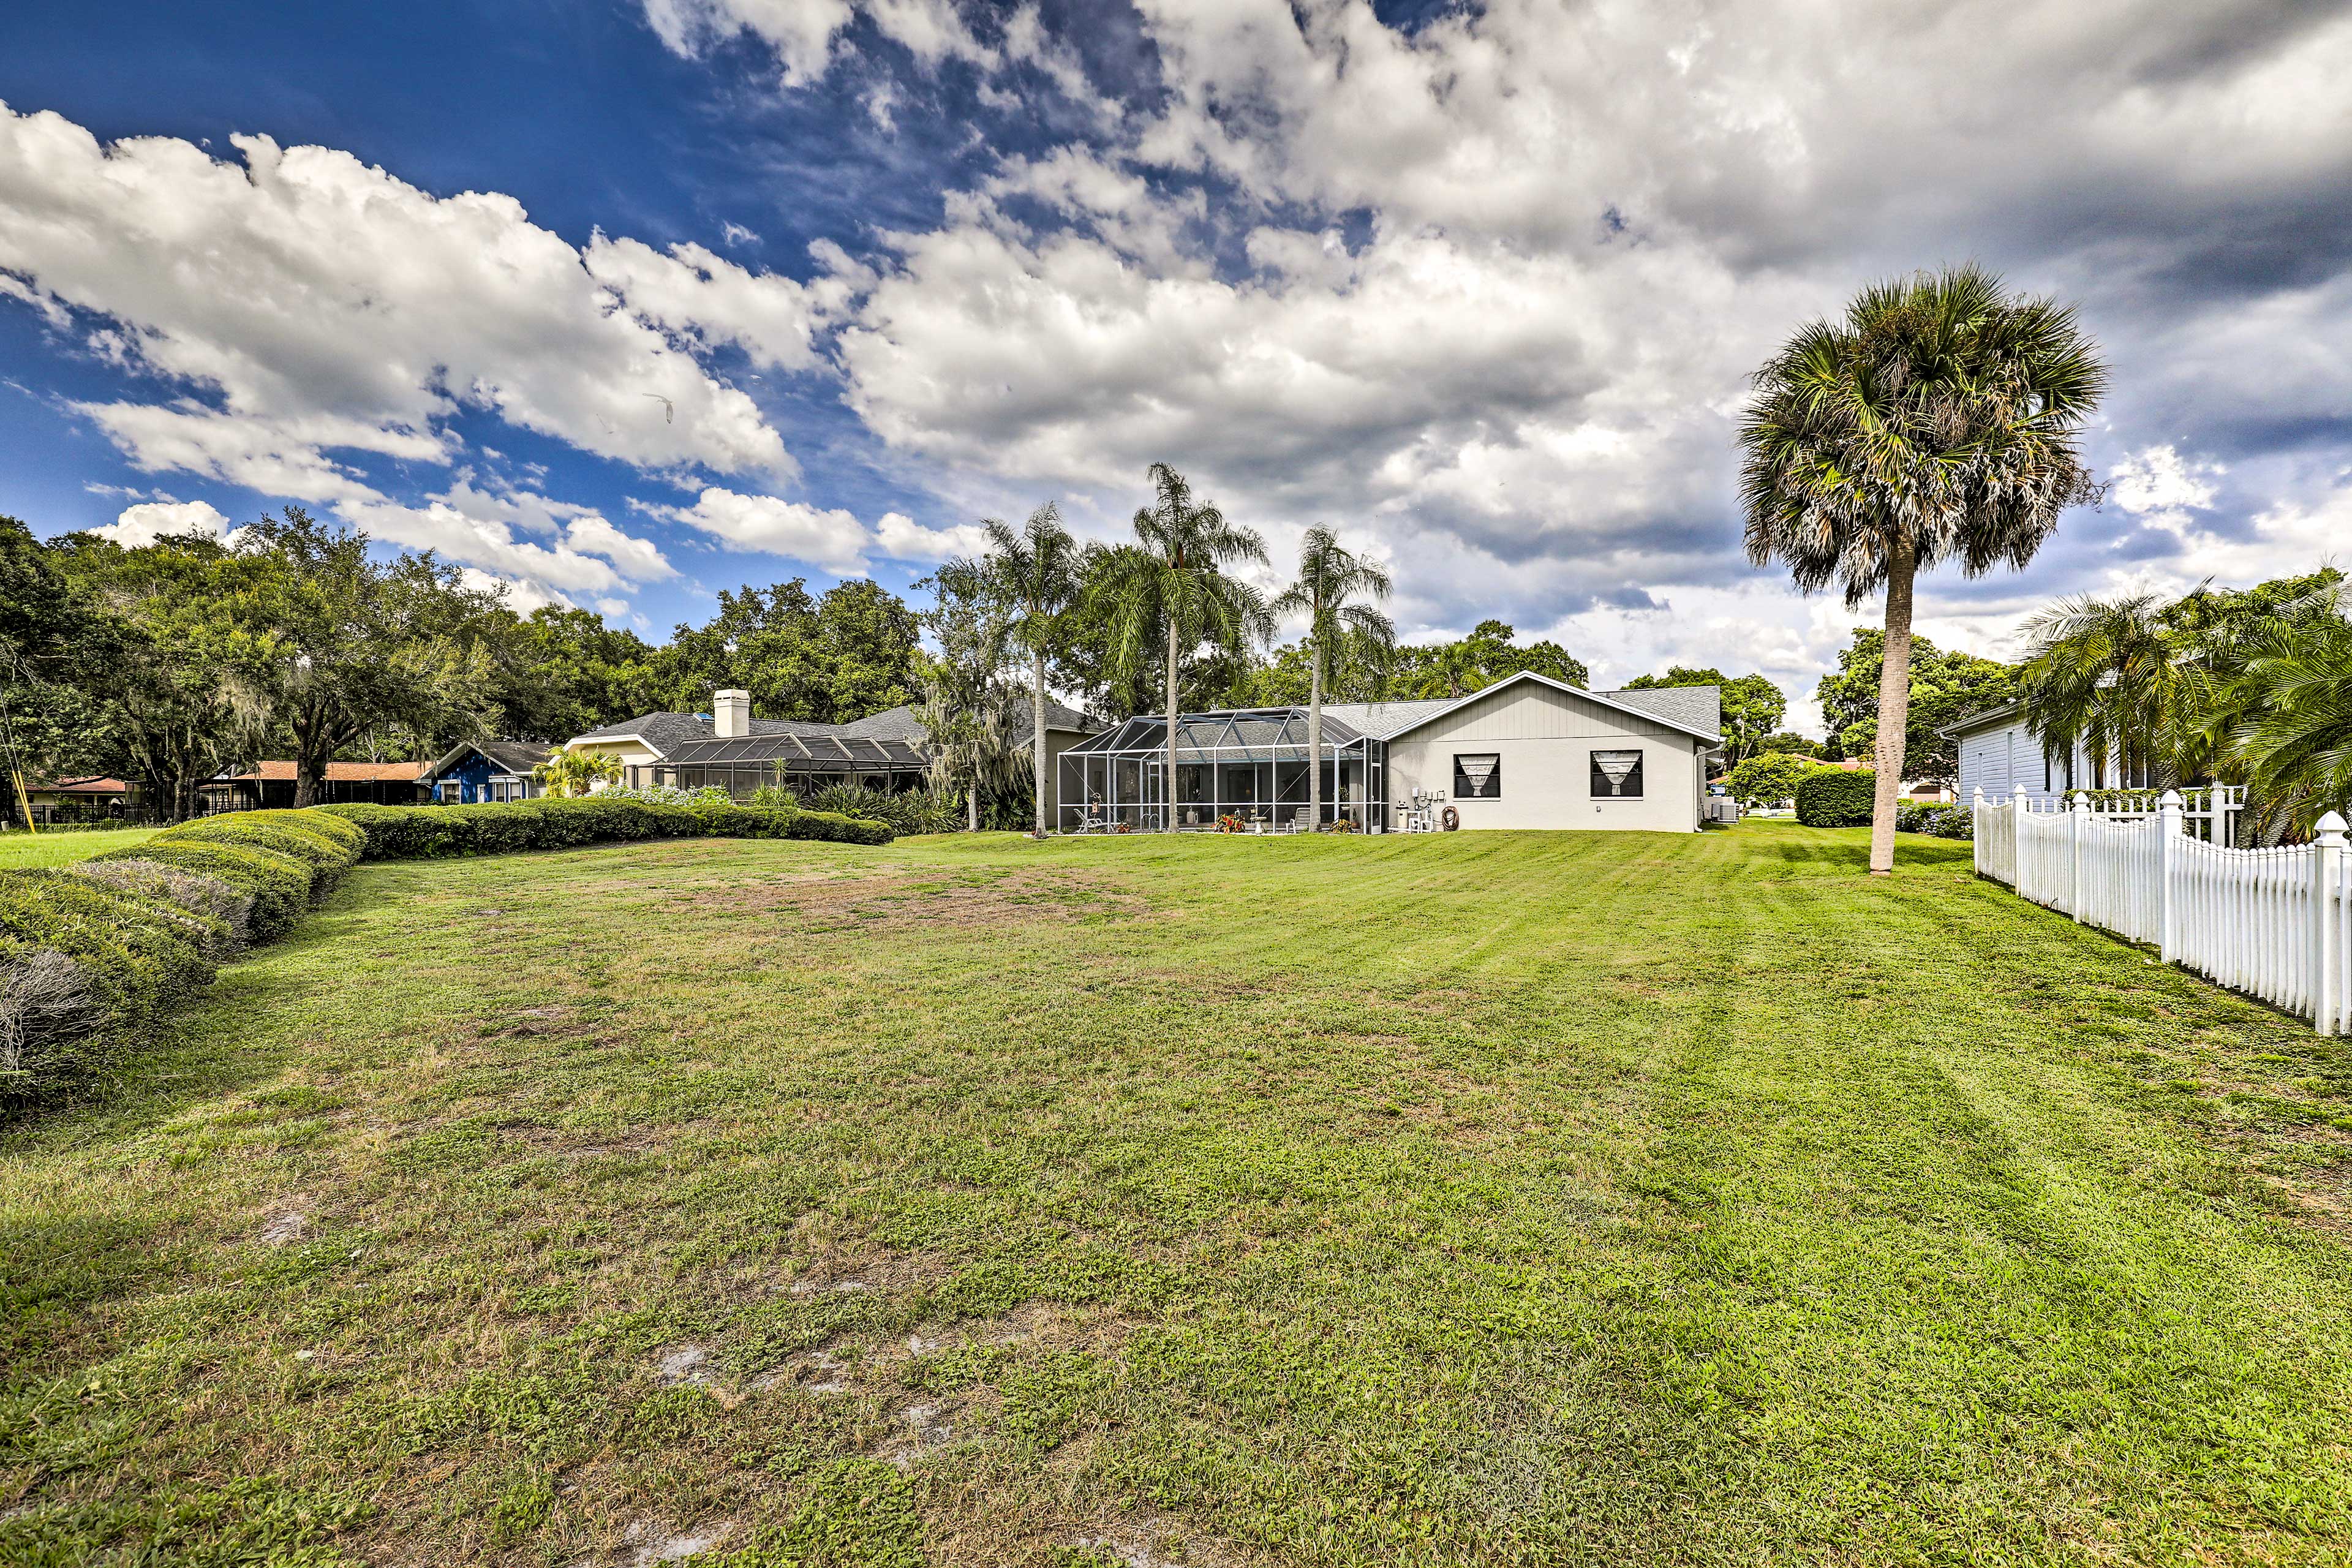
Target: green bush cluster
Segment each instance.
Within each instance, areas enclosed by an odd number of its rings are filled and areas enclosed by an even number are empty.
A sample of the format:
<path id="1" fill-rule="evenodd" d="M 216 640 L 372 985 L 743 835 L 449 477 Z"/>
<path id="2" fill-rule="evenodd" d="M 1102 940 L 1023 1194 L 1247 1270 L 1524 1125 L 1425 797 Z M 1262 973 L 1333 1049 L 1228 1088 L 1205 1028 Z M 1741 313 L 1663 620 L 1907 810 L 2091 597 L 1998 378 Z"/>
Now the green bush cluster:
<path id="1" fill-rule="evenodd" d="M 873 845 L 889 842 L 895 835 L 888 825 L 823 813 L 747 805 L 707 798 L 677 804 L 597 795 L 572 799 L 546 799 L 490 805 L 403 807 L 344 804 L 316 808 L 356 826 L 365 837 L 363 858 L 373 860 L 569 847 L 585 844 L 687 837 L 791 838 Z"/>
<path id="2" fill-rule="evenodd" d="M 888 823 L 897 834 L 908 836 L 961 831 L 966 825 L 964 802 L 958 792 L 935 786 L 898 793 L 845 784 L 827 786 L 809 793 L 802 804 L 815 810 Z"/>
<path id="3" fill-rule="evenodd" d="M 1795 795 L 1797 819 L 1806 826 L 1838 827 L 1868 825 L 1872 820 L 1874 803 L 1875 779 L 1874 772 L 1819 769 L 1808 772 L 1798 783 Z"/>
<path id="4" fill-rule="evenodd" d="M 1972 818 L 1969 807 L 1960 805 L 1905 801 L 1897 804 L 1896 830 L 1959 840 L 1971 840 L 1973 836 Z"/>
<path id="5" fill-rule="evenodd" d="M 286 931 L 358 860 L 557 848 L 593 843 L 689 837 L 791 838 L 877 846 L 895 837 L 887 822 L 705 798 L 679 804 L 591 797 L 477 805 L 397 807 L 358 805 L 243 813 L 189 821 L 71 868 L 0 871 L 0 1107 L 41 1096 L 90 1070 L 152 1025 L 169 1005 L 208 982 L 218 959 Z"/>

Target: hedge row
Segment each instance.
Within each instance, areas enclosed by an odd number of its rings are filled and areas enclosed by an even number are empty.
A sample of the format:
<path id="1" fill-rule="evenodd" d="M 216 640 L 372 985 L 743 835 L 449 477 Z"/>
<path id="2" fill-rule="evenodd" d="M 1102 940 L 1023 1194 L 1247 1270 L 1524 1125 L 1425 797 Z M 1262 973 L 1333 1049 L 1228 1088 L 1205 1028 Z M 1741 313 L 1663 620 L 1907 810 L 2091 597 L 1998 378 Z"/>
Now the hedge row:
<path id="1" fill-rule="evenodd" d="M 0 871 L 0 1106 L 37 1098 L 100 1067 L 108 1055 L 133 1044 L 172 1005 L 209 982 L 219 959 L 286 931 L 357 861 L 562 847 L 591 843 L 698 836 L 811 839 L 871 845 L 892 839 L 887 824 L 826 814 L 749 808 L 717 803 L 675 805 L 589 798 L 467 806 L 400 807 L 342 805 L 299 811 L 257 811 L 184 823 L 72 868 Z"/>
<path id="2" fill-rule="evenodd" d="M 1819 827 L 1839 827 L 1867 825 L 1873 820 L 1875 788 L 1875 772 L 1816 769 L 1808 772 L 1798 784 L 1795 798 L 1797 818 L 1802 825 Z"/>
<path id="3" fill-rule="evenodd" d="M 887 823 L 826 813 L 775 810 L 706 802 L 677 805 L 589 797 L 470 805 L 401 807 L 362 805 L 331 805 L 317 809 L 357 827 L 364 837 L 363 859 L 377 859 L 500 853 L 608 842 L 684 837 L 789 838 L 872 845 L 891 842 L 894 832 Z"/>

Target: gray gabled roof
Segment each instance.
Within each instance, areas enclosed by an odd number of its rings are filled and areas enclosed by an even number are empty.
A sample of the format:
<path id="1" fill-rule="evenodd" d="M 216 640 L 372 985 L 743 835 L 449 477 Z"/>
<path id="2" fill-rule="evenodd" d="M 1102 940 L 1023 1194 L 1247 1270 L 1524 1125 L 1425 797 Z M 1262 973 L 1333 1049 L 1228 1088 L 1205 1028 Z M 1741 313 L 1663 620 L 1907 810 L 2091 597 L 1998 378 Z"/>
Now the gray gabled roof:
<path id="1" fill-rule="evenodd" d="M 826 732 L 855 738 L 899 741 L 919 746 L 926 742 L 929 734 L 913 706 L 902 706 L 879 712 L 848 724 L 826 729 Z M 1045 721 L 1049 729 L 1091 733 L 1102 727 L 1087 716 L 1049 698 L 1045 704 Z M 1017 705 L 1024 731 L 1029 713 L 1029 702 L 1025 697 Z"/>
<path id="2" fill-rule="evenodd" d="M 1534 671 L 1521 671 L 1464 697 L 1445 703 L 1391 732 L 1391 741 L 1437 718 L 1524 681 L 1537 681 L 1554 689 L 1595 701 L 1601 706 L 1651 719 L 1713 745 L 1720 744 L 1719 689 L 1713 687 L 1669 688 L 1633 691 L 1597 692 L 1580 688 Z M 1710 721 L 1702 723 L 1699 719 L 1699 701 L 1693 694 L 1702 694 Z M 1666 700 L 1637 701 L 1633 699 Z"/>
<path id="3" fill-rule="evenodd" d="M 698 715 L 667 712 L 655 712 L 592 731 L 573 738 L 574 742 L 628 739 L 634 736 L 663 757 L 683 745 L 711 737 L 710 722 Z"/>
<path id="4" fill-rule="evenodd" d="M 1410 727 L 1452 705 L 1453 698 L 1361 703 L 1326 703 L 1323 710 L 1327 721 L 1336 716 L 1359 733 L 1383 739 Z"/>
<path id="5" fill-rule="evenodd" d="M 1592 694 L 1633 708 L 1663 720 L 1698 731 L 1719 736 L 1721 728 L 1720 688 L 1712 685 L 1612 690 Z"/>

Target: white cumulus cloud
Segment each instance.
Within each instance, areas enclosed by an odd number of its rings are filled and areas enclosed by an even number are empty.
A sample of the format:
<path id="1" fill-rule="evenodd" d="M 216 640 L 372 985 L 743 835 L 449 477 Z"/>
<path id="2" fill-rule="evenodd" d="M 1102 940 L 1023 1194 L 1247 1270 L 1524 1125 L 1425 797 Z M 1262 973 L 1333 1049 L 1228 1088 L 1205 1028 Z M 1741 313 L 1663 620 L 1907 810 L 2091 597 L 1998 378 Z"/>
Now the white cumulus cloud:
<path id="1" fill-rule="evenodd" d="M 230 521 L 209 503 L 197 501 L 145 501 L 125 508 L 115 522 L 89 531 L 130 549 L 148 545 L 163 537 L 194 534 L 216 540 L 226 539 L 231 531 Z"/>

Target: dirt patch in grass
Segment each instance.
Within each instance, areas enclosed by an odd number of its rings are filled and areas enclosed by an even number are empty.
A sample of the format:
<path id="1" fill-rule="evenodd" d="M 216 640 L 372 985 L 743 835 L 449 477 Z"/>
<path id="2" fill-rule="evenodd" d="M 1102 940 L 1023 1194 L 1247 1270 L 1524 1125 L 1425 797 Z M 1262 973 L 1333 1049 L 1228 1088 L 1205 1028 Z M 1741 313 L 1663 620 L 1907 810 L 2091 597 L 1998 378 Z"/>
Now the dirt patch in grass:
<path id="1" fill-rule="evenodd" d="M 1095 917 L 1132 918 L 1148 911 L 1146 901 L 1107 879 L 1059 870 L 1054 873 L 1015 872 L 982 879 L 922 879 L 899 872 L 856 878 L 796 878 L 702 892 L 690 900 L 698 908 L 798 918 L 813 931 L 837 931 L 962 930 L 1068 921 Z"/>
<path id="2" fill-rule="evenodd" d="M 951 1276 L 953 1266 L 925 1255 L 886 1250 L 840 1250 L 823 1251 L 792 1277 L 785 1292 L 793 1297 L 872 1293 L 896 1296 L 929 1289 Z"/>

